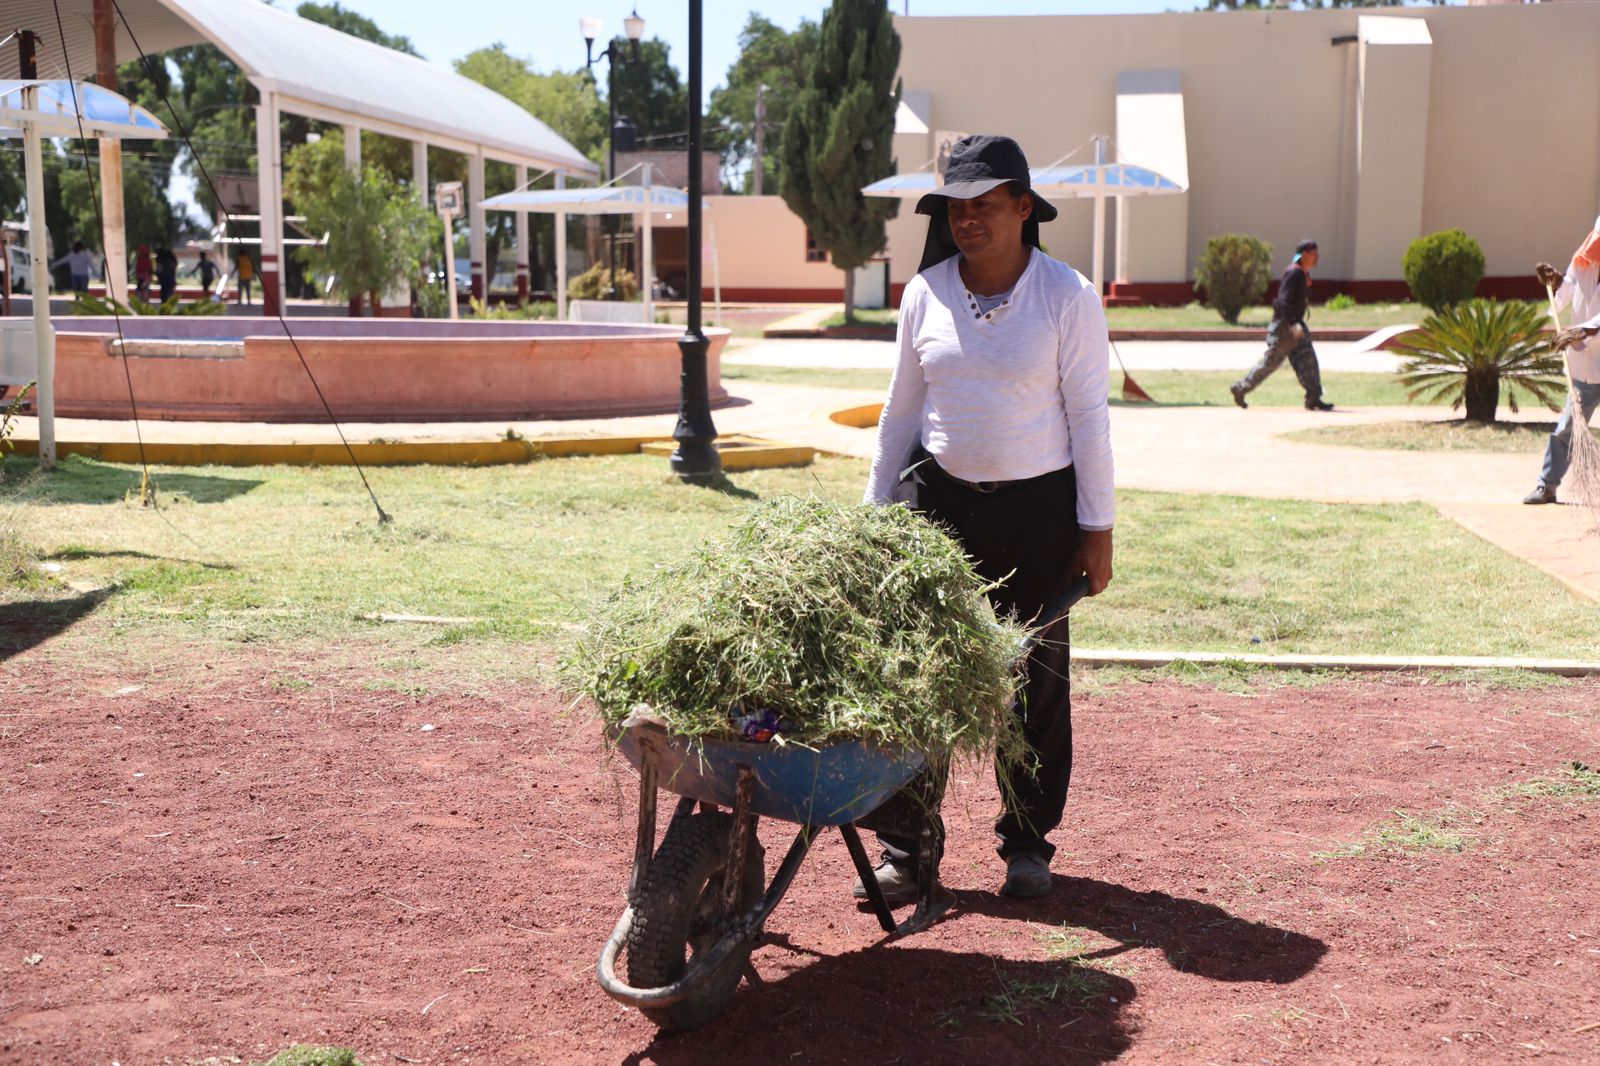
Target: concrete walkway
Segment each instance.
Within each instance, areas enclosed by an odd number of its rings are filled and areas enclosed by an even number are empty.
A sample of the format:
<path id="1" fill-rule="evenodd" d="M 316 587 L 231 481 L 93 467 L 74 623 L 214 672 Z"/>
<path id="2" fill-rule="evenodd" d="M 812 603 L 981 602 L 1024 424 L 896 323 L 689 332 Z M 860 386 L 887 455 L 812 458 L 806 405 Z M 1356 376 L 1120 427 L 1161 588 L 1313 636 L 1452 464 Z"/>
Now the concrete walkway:
<path id="1" fill-rule="evenodd" d="M 1446 417 L 1439 408 L 1342 408 L 1328 414 L 1253 405 L 1248 411 L 1230 407 L 1113 407 L 1112 426 L 1119 488 L 1361 503 L 1423 502 L 1431 504 L 1475 534 L 1551 574 L 1579 594 L 1600 601 L 1600 538 L 1588 535 L 1587 511 L 1577 506 L 1526 507 L 1519 502 L 1537 478 L 1538 456 L 1388 451 L 1309 444 L 1283 439 L 1288 432 L 1320 426 Z M 843 409 L 882 403 L 881 392 L 737 382 L 730 387 L 735 401 L 713 412 L 720 433 L 741 433 L 869 459 L 876 432 L 836 423 L 828 416 Z M 624 418 L 510 423 L 353 423 L 342 426 L 349 441 L 484 441 L 502 439 L 510 428 L 528 439 L 671 436 L 675 414 Z M 769 341 L 736 346 L 724 361 L 821 367 L 891 365 L 894 347 L 882 341 Z M 257 443 L 337 443 L 337 433 L 328 425 L 143 422 L 145 441 Z M 1198 364 L 1231 344 L 1128 342 L 1119 346 L 1130 369 L 1209 368 Z M 131 441 L 135 435 L 131 422 L 64 419 L 58 422 L 59 440 Z M 1389 370 L 1393 359 L 1382 353 L 1351 353 L 1346 345 L 1321 345 L 1325 369 Z M 15 434 L 19 441 L 37 438 L 32 419 L 22 419 Z M 1218 360 L 1235 369 L 1255 357 L 1253 344 L 1242 359 Z M 1524 412 L 1524 416 L 1547 420 L 1544 412 Z"/>

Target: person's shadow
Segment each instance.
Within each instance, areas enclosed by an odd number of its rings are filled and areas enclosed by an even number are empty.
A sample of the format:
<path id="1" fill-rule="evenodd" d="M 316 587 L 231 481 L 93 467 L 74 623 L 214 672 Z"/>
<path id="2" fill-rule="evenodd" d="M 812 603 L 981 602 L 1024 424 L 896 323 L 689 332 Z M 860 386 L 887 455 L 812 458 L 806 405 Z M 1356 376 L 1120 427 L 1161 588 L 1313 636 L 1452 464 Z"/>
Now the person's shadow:
<path id="1" fill-rule="evenodd" d="M 1108 882 L 1056 875 L 1051 893 L 1039 901 L 1017 902 L 989 892 L 961 891 L 955 917 L 964 912 L 1092 929 L 1119 944 L 1081 956 L 1087 962 L 1113 957 L 1136 947 L 1157 947 L 1175 969 L 1215 980 L 1290 983 L 1309 973 L 1329 950 L 1319 938 L 1237 917 L 1215 904 L 1154 891 L 1141 892 Z"/>

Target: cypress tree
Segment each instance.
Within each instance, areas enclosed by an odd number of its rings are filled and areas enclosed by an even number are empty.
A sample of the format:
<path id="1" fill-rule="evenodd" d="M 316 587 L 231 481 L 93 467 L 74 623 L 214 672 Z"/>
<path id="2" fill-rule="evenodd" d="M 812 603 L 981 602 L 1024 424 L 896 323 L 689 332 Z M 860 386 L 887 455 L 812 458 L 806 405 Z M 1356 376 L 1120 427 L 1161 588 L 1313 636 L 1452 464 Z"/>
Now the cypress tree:
<path id="1" fill-rule="evenodd" d="M 901 87 L 896 76 L 901 47 L 885 0 L 834 0 L 821 19 L 818 40 L 800 89 L 792 101 L 781 147 L 782 195 L 788 206 L 807 224 L 818 245 L 830 252 L 833 263 L 845 272 L 845 304 L 847 321 L 854 317 L 854 270 L 882 251 L 886 243 L 885 222 L 897 212 L 898 200 L 862 197 L 860 188 L 895 173 L 892 140 Z"/>

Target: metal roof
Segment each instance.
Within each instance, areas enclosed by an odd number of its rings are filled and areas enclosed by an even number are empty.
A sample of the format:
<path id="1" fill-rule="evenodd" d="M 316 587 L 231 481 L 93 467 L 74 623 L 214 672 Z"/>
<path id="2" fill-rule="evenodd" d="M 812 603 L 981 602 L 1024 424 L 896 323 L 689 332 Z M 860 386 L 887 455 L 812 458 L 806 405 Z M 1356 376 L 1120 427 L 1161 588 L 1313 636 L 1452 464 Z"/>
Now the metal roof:
<path id="1" fill-rule="evenodd" d="M 598 168 L 548 126 L 505 97 L 446 68 L 352 36 L 253 0 L 116 0 L 129 25 L 116 20 L 117 61 L 137 60 L 140 47 L 151 55 L 188 45 L 212 42 L 240 66 L 258 90 L 280 94 L 285 110 L 328 121 L 347 122 L 394 135 L 460 149 L 481 146 L 488 156 L 520 164 L 561 169 L 574 174 L 597 175 Z M 40 75 L 65 78 L 69 62 L 75 78 L 89 77 L 95 72 L 91 0 L 59 0 L 67 47 L 63 56 L 53 0 L 6 0 L 6 26 L 33 29 L 39 36 Z M 15 46 L 0 49 L 0 79 L 19 75 Z"/>
<path id="2" fill-rule="evenodd" d="M 660 213 L 686 209 L 689 202 L 687 194 L 671 186 L 652 185 L 647 187 L 637 186 L 606 186 L 598 188 L 575 188 L 552 190 L 520 190 L 486 198 L 483 203 L 484 208 L 539 213 L 582 215 Z"/>

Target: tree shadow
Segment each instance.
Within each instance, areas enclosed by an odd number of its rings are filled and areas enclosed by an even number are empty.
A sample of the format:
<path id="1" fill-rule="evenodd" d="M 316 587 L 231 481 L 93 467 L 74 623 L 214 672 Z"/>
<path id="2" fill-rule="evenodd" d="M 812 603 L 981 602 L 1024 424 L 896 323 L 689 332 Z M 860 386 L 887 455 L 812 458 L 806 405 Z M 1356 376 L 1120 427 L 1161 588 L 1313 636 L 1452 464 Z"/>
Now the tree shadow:
<path id="1" fill-rule="evenodd" d="M 113 594 L 114 589 L 107 587 L 66 599 L 24 601 L 0 604 L 0 661 L 14 657 L 63 632 L 92 613 Z"/>
<path id="2" fill-rule="evenodd" d="M 1132 1046 L 1132 1028 L 1121 1016 L 1137 991 L 1126 978 L 1069 962 L 1013 961 L 986 955 L 892 944 L 821 958 L 775 981 L 754 980 L 737 989 L 724 1016 L 704 1027 L 687 1033 L 658 1033 L 648 1045 L 622 1060 L 628 1065 L 695 1066 L 710 1062 L 788 1062 L 798 1049 L 805 1049 L 807 1062 L 952 1064 L 988 1061 L 1010 1064 L 1066 1066 L 1114 1061 Z"/>
<path id="3" fill-rule="evenodd" d="M 0 488 L 8 484 L 20 490 L 19 497 L 33 504 L 111 504 L 138 497 L 144 472 L 136 466 L 106 463 L 77 456 L 68 456 L 49 472 L 40 473 L 32 461 L 9 459 L 0 464 Z M 264 483 L 264 479 L 245 476 L 234 477 L 164 472 L 151 474 L 158 497 L 181 495 L 196 503 L 222 502 L 247 493 Z"/>
<path id="4" fill-rule="evenodd" d="M 1104 881 L 1055 876 L 1051 894 L 1035 901 L 1014 901 L 989 892 L 961 891 L 956 918 L 962 912 L 1093 929 L 1119 944 L 1081 956 L 1087 961 L 1111 957 L 1137 947 L 1157 947 L 1175 969 L 1214 980 L 1288 984 L 1308 974 L 1328 951 L 1328 945 L 1315 937 L 1238 917 L 1214 904 L 1153 891 L 1141 892 Z"/>

